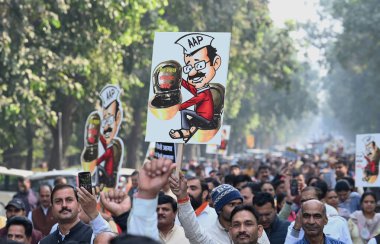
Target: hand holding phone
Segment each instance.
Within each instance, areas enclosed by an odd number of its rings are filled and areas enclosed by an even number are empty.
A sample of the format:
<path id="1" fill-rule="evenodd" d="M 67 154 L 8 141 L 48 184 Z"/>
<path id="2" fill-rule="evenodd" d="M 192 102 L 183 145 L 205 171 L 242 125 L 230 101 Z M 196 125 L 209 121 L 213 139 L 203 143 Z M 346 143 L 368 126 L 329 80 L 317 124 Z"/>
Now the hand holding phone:
<path id="1" fill-rule="evenodd" d="M 89 172 L 79 172 L 78 175 L 79 187 L 83 187 L 91 194 L 92 194 L 92 190 L 91 173 Z"/>
<path id="2" fill-rule="evenodd" d="M 298 187 L 298 183 L 297 179 L 292 179 L 290 183 L 290 187 L 291 195 L 294 196 L 298 196 L 299 194 Z"/>

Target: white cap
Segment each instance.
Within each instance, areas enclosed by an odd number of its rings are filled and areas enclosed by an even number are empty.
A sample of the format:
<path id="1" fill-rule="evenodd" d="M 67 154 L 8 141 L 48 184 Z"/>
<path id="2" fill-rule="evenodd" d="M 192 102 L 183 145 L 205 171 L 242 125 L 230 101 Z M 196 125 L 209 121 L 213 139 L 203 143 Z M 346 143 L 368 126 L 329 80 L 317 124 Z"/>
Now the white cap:
<path id="1" fill-rule="evenodd" d="M 184 49 L 184 53 L 186 54 L 190 54 L 195 51 L 207 46 L 210 45 L 214 38 L 210 36 L 204 34 L 198 33 L 192 33 L 181 37 L 174 43 L 181 45 Z"/>
<path id="2" fill-rule="evenodd" d="M 114 85 L 109 85 L 109 84 L 105 86 L 100 93 L 100 97 L 102 101 L 102 106 L 103 108 L 107 108 L 110 104 L 118 99 L 120 91 L 119 87 Z"/>
<path id="3" fill-rule="evenodd" d="M 372 142 L 376 140 L 375 139 L 373 136 L 366 136 L 361 140 L 363 141 L 365 145 L 367 145 Z"/>

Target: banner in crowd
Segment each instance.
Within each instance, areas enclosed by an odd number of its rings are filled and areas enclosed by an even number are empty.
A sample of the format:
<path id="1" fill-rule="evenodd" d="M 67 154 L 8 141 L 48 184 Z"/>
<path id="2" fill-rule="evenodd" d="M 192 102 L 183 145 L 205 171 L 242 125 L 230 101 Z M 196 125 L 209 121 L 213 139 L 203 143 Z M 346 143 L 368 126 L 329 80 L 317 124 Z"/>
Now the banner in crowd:
<path id="1" fill-rule="evenodd" d="M 247 149 L 254 149 L 255 145 L 255 139 L 254 135 L 247 135 L 246 138 L 246 145 Z"/>
<path id="2" fill-rule="evenodd" d="M 231 126 L 229 125 L 223 125 L 221 131 L 221 141 L 220 145 L 214 144 L 207 144 L 206 149 L 206 153 L 211 154 L 217 154 L 225 156 L 227 155 L 228 146 L 228 142 L 230 137 Z"/>
<path id="3" fill-rule="evenodd" d="M 377 187 L 380 185 L 379 170 L 380 154 L 380 150 L 378 146 L 380 143 L 380 134 L 362 134 L 356 136 L 356 146 L 355 169 L 355 182 L 356 186 L 361 187 Z"/>
<path id="4" fill-rule="evenodd" d="M 220 144 L 221 142 L 224 105 L 224 101 L 229 59 L 230 33 L 195 33 L 173 32 L 157 32 L 155 36 L 153 48 L 152 65 L 147 117 L 146 141 L 177 143 L 202 144 Z"/>
<path id="5" fill-rule="evenodd" d="M 94 185 L 98 185 L 114 189 L 117 183 L 119 169 L 121 168 L 123 158 L 124 146 L 123 141 L 118 136 L 119 129 L 123 118 L 123 111 L 120 99 L 121 90 L 118 86 L 108 84 L 100 91 L 101 107 L 100 111 L 93 111 L 86 120 L 84 136 L 84 149 L 81 155 L 81 162 L 83 170 L 91 173 L 92 183 Z"/>
<path id="6" fill-rule="evenodd" d="M 176 162 L 176 145 L 173 143 L 168 143 L 156 142 L 155 144 L 154 157 L 157 158 L 166 158 L 171 160 L 174 162 Z"/>

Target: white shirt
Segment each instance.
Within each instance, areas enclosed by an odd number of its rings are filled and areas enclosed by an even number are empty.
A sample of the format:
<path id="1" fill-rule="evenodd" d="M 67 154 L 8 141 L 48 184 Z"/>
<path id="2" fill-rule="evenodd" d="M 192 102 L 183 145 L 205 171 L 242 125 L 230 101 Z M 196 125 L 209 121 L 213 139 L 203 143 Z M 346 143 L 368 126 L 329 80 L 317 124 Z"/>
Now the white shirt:
<path id="1" fill-rule="evenodd" d="M 375 238 L 371 238 L 368 242 L 367 244 L 377 244 L 376 239 Z"/>
<path id="2" fill-rule="evenodd" d="M 127 224 L 127 232 L 134 235 L 147 236 L 155 240 L 160 241 L 159 234 L 157 226 L 158 221 L 157 218 L 157 212 L 156 212 L 158 201 L 158 196 L 153 199 L 142 199 L 134 197 L 133 202 L 133 206 L 130 213 Z"/>
<path id="3" fill-rule="evenodd" d="M 206 229 L 210 227 L 214 224 L 218 217 L 216 212 L 215 209 L 209 206 L 207 206 L 201 213 L 201 214 L 197 216 L 197 220 L 200 225 L 204 228 Z"/>
<path id="4" fill-rule="evenodd" d="M 182 227 L 177 225 L 174 225 L 172 229 L 166 234 L 166 236 L 161 232 L 159 232 L 161 243 L 170 244 L 176 244 L 180 243 L 181 244 L 190 244 L 189 240 L 186 238 L 185 233 Z"/>
<path id="5" fill-rule="evenodd" d="M 227 230 L 226 231 L 217 218 L 215 222 L 210 228 L 206 229 L 202 228 L 197 221 L 194 211 L 189 201 L 182 204 L 178 204 L 178 216 L 181 223 L 185 231 L 187 237 L 192 244 L 232 244 L 232 241 Z M 264 230 L 261 237 L 257 240 L 259 244 L 269 244 L 270 242 Z"/>

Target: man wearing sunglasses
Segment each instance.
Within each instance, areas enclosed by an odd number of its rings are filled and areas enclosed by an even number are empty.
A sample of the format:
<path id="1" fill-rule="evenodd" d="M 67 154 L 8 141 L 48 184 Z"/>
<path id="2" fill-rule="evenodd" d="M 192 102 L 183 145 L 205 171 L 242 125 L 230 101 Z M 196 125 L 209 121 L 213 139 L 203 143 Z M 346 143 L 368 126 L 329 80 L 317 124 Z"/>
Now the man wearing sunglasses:
<path id="1" fill-rule="evenodd" d="M 221 57 L 216 53 L 217 51 L 211 44 L 214 38 L 205 34 L 193 33 L 181 37 L 174 43 L 181 45 L 184 51 L 184 58 L 185 66 L 183 67 L 183 71 L 187 76 L 187 80 L 183 79 L 181 85 L 191 93 L 193 97 L 181 104 L 180 108 L 181 114 L 181 129 L 175 130 L 170 130 L 169 135 L 174 139 L 184 138 L 183 139 L 186 143 L 199 127 L 213 128 L 214 105 L 212 95 L 209 84 L 214 77 L 221 64 Z M 188 110 L 190 106 L 194 106 L 194 110 Z"/>

